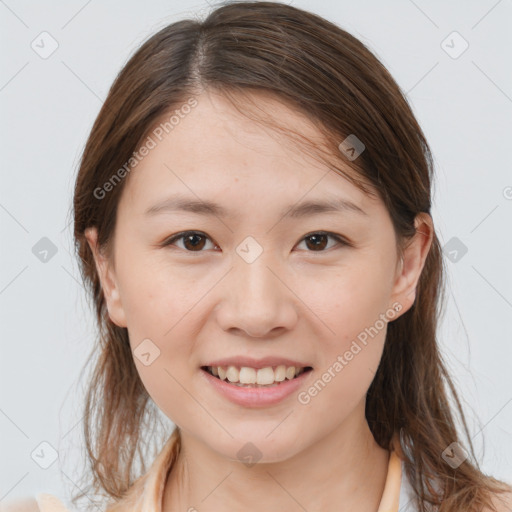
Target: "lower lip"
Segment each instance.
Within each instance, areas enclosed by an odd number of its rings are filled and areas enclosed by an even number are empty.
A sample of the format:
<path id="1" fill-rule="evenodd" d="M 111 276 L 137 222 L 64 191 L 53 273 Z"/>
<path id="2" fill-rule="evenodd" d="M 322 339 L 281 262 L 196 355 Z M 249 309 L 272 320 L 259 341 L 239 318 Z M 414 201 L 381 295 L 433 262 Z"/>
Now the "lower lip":
<path id="1" fill-rule="evenodd" d="M 312 370 L 304 372 L 294 379 L 282 381 L 280 384 L 270 387 L 246 387 L 236 386 L 220 379 L 214 376 L 201 368 L 200 371 L 211 385 L 221 394 L 236 404 L 247 407 L 263 407 L 277 404 L 299 389 L 312 372 Z"/>

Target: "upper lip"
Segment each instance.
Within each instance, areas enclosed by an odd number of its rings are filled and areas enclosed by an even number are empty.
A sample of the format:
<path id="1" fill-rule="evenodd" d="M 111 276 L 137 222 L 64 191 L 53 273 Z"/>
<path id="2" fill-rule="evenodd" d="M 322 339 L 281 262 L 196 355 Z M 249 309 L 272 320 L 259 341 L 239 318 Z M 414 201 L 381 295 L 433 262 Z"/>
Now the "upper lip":
<path id="1" fill-rule="evenodd" d="M 311 367 L 311 365 L 284 357 L 272 356 L 256 359 L 251 357 L 243 356 L 237 356 L 226 358 L 218 359 L 208 362 L 203 366 L 211 366 L 215 367 L 218 366 L 225 367 L 229 366 L 242 367 L 248 367 L 258 369 L 268 367 L 273 367 L 281 365 L 288 366 L 286 367 L 292 366 L 300 368 L 307 367 Z"/>

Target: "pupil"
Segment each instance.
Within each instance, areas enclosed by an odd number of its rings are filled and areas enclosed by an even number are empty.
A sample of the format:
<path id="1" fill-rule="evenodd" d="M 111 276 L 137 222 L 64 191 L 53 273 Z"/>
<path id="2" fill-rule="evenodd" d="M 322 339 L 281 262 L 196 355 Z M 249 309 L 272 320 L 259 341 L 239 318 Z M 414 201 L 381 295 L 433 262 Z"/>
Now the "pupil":
<path id="1" fill-rule="evenodd" d="M 189 234 L 185 239 L 185 245 L 188 249 L 187 244 L 187 243 L 191 243 L 193 248 L 197 248 L 197 247 L 201 248 L 201 240 L 202 236 L 197 234 Z M 196 238 L 196 242 L 191 242 L 192 239 Z"/>
<path id="2" fill-rule="evenodd" d="M 321 234 L 323 235 L 312 235 L 307 238 L 310 240 L 316 240 L 316 243 L 314 243 L 313 247 L 317 249 L 319 248 L 323 249 L 326 245 L 325 241 L 326 241 L 327 238 L 326 235 Z M 324 243 L 318 243 L 320 237 Z"/>

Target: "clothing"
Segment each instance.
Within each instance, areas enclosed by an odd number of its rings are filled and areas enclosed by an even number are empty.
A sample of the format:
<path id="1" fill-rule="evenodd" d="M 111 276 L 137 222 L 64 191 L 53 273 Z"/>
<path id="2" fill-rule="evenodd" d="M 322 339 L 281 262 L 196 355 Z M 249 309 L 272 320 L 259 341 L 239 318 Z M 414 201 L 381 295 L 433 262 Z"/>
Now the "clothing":
<path id="1" fill-rule="evenodd" d="M 404 464 L 402 461 L 401 466 L 401 482 L 399 499 L 399 503 L 398 512 L 417 512 L 418 510 L 415 503 L 415 494 L 414 490 L 410 484 L 405 474 Z"/>
<path id="2" fill-rule="evenodd" d="M 161 512 L 161 504 L 166 480 L 169 468 L 176 456 L 176 430 L 156 458 L 146 474 L 135 482 L 127 497 L 116 505 L 115 512 Z M 406 478 L 403 469 L 403 462 L 393 450 L 390 455 L 385 486 L 380 505 L 377 512 L 417 512 L 413 502 L 414 493 Z M 41 512 L 70 512 L 57 497 L 46 493 L 40 493 L 35 496 Z"/>

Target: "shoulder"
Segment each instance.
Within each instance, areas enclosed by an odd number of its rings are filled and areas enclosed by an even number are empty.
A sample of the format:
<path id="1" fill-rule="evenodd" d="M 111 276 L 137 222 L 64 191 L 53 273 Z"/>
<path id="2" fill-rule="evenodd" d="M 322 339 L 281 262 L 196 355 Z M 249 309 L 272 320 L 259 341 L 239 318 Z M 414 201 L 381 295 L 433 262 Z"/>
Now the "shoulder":
<path id="1" fill-rule="evenodd" d="M 492 498 L 492 503 L 495 508 L 495 511 L 491 509 L 487 508 L 483 509 L 482 512 L 512 512 L 512 492 L 503 492 L 505 493 L 494 494 Z"/>
<path id="2" fill-rule="evenodd" d="M 0 512 L 41 512 L 35 497 L 27 497 L 9 501 L 6 504 L 0 503 Z"/>
<path id="3" fill-rule="evenodd" d="M 0 512 L 70 512 L 56 496 L 46 493 L 40 493 L 35 496 L 33 496 L 17 499 L 4 504 L 0 502 Z"/>

